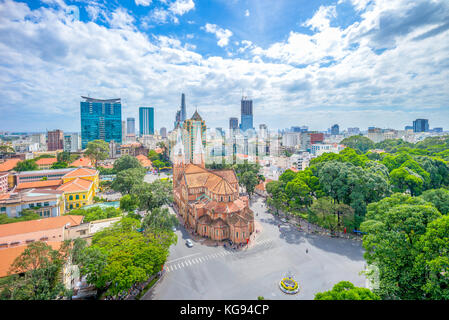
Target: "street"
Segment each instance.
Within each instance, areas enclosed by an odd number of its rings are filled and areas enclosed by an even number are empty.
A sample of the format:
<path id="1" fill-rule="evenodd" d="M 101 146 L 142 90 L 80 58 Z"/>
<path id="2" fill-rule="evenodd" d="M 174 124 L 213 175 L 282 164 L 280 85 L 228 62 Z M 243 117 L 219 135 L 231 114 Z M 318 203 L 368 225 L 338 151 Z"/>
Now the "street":
<path id="1" fill-rule="evenodd" d="M 179 242 L 170 248 L 170 255 L 165 266 L 165 273 L 159 282 L 142 297 L 147 300 L 218 299 L 257 299 L 258 295 L 270 299 L 313 299 L 315 293 L 332 289 L 333 285 L 342 280 L 350 281 L 356 286 L 365 287 L 365 277 L 358 273 L 364 269 L 363 249 L 360 242 L 344 239 L 304 233 L 267 213 L 261 198 L 253 200 L 251 207 L 255 214 L 255 218 L 262 230 L 250 248 L 237 251 L 227 248 L 201 245 L 201 242 L 193 241 L 194 247 L 188 248 L 184 243 L 191 236 L 181 227 L 177 232 Z M 280 291 L 278 282 L 290 272 L 299 283 L 300 291 L 295 295 L 287 295 Z"/>

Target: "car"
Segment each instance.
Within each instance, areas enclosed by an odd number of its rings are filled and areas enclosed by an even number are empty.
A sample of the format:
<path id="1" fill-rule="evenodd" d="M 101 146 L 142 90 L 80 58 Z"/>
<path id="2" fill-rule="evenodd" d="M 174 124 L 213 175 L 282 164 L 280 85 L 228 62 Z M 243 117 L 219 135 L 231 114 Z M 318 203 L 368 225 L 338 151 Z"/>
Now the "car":
<path id="1" fill-rule="evenodd" d="M 189 239 L 187 239 L 185 243 L 188 248 L 193 247 L 193 242 Z"/>

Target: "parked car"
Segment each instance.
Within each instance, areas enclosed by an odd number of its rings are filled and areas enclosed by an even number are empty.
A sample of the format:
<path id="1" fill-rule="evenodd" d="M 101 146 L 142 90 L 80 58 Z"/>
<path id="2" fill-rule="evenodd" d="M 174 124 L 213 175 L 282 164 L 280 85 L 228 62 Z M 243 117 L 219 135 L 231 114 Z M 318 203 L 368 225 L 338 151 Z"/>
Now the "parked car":
<path id="1" fill-rule="evenodd" d="M 189 239 L 187 239 L 185 243 L 188 248 L 193 247 L 193 242 Z"/>

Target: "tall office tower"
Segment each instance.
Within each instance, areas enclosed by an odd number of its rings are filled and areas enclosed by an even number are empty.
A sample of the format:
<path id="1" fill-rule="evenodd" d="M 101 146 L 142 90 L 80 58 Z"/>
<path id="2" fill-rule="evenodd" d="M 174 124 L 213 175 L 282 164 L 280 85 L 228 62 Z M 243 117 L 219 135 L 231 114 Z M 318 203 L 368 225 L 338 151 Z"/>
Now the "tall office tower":
<path id="1" fill-rule="evenodd" d="M 123 143 L 126 139 L 126 121 L 122 121 L 122 141 Z"/>
<path id="2" fill-rule="evenodd" d="M 64 147 L 64 138 L 63 131 L 61 130 L 56 130 L 52 131 L 48 131 L 47 136 L 48 134 L 48 138 L 47 149 L 49 151 L 62 150 Z"/>
<path id="3" fill-rule="evenodd" d="M 163 126 L 160 130 L 160 134 L 163 139 L 167 138 L 167 129 L 164 127 Z"/>
<path id="4" fill-rule="evenodd" d="M 154 108 L 152 107 L 140 107 L 139 110 L 139 128 L 140 136 L 147 135 L 154 135 Z"/>
<path id="5" fill-rule="evenodd" d="M 429 124 L 428 119 L 415 119 L 417 120 L 413 121 L 413 131 L 416 132 L 428 132 L 429 130 Z"/>
<path id="6" fill-rule="evenodd" d="M 413 126 L 407 125 L 409 126 L 405 126 L 404 130 L 413 130 Z"/>
<path id="7" fill-rule="evenodd" d="M 135 118 L 127 118 L 127 134 L 130 135 L 135 135 Z"/>
<path id="8" fill-rule="evenodd" d="M 113 99 L 108 99 L 104 100 L 81 96 L 85 101 L 80 102 L 81 114 L 81 131 L 82 149 L 86 148 L 88 142 L 99 139 L 108 142 L 114 140 L 118 143 L 122 143 L 122 128 L 121 105 L 121 98 Z"/>
<path id="9" fill-rule="evenodd" d="M 182 126 L 181 117 L 181 112 L 179 109 L 176 113 L 174 125 L 174 129 L 175 129 L 179 126 Z"/>
<path id="10" fill-rule="evenodd" d="M 301 127 L 296 126 L 292 126 L 290 130 L 292 132 L 297 132 L 295 133 L 300 132 L 301 132 Z"/>
<path id="11" fill-rule="evenodd" d="M 201 135 L 204 149 L 206 146 L 206 127 L 205 122 L 196 110 L 191 119 L 185 120 L 183 124 L 183 140 L 185 151 L 186 160 L 190 160 L 190 162 L 193 162 L 193 150 L 197 138 L 196 135 L 199 127 L 201 131 Z"/>
<path id="12" fill-rule="evenodd" d="M 247 98 L 246 97 L 242 97 L 241 104 L 241 118 L 240 129 L 243 133 L 244 132 L 249 129 L 253 129 L 254 131 L 253 124 L 253 101 L 251 100 L 247 100 Z"/>
<path id="13" fill-rule="evenodd" d="M 182 124 L 186 119 L 186 110 L 185 99 L 185 95 L 186 94 L 182 93 L 181 102 L 181 107 L 180 120 Z"/>
<path id="14" fill-rule="evenodd" d="M 357 127 L 353 127 L 355 128 L 349 128 L 347 129 L 348 133 L 348 134 L 353 135 L 359 135 L 360 133 L 360 129 Z"/>
<path id="15" fill-rule="evenodd" d="M 268 134 L 268 128 L 266 124 L 260 124 L 259 127 L 259 132 L 260 138 L 267 138 Z"/>
<path id="16" fill-rule="evenodd" d="M 239 128 L 238 119 L 239 118 L 231 117 L 229 120 L 229 128 L 231 132 L 237 130 Z"/>
<path id="17" fill-rule="evenodd" d="M 331 128 L 331 135 L 339 135 L 339 126 L 338 124 L 334 124 Z"/>
<path id="18" fill-rule="evenodd" d="M 69 134 L 65 134 L 64 137 L 64 151 L 69 152 L 78 152 L 81 148 L 81 138 L 79 134 L 77 133 L 73 133 Z"/>

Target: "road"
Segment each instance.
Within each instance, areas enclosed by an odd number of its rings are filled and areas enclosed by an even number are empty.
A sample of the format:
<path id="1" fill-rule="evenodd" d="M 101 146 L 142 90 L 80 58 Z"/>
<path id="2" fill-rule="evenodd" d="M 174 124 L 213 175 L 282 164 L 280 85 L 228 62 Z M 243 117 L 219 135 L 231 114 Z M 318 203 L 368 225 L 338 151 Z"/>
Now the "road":
<path id="1" fill-rule="evenodd" d="M 252 247 L 246 250 L 236 252 L 222 247 L 209 247 L 195 241 L 192 248 L 186 247 L 185 241 L 190 235 L 182 228 L 176 232 L 178 236 L 178 243 L 170 248 L 170 255 L 166 264 L 166 271 L 162 279 L 142 298 L 147 300 L 170 299 L 178 300 L 187 299 L 199 300 L 204 299 L 217 299 L 221 300 L 232 299 L 257 299 L 258 295 L 270 299 L 313 299 L 316 292 L 330 290 L 335 283 L 344 280 L 351 281 L 355 286 L 365 287 L 365 277 L 358 273 L 364 269 L 363 249 L 360 242 L 303 233 L 267 213 L 261 198 L 257 199 L 250 208 L 257 214 L 256 219 L 263 228 Z M 281 292 L 278 286 L 279 282 L 288 272 L 292 273 L 300 285 L 300 292 L 295 295 L 288 295 Z"/>

